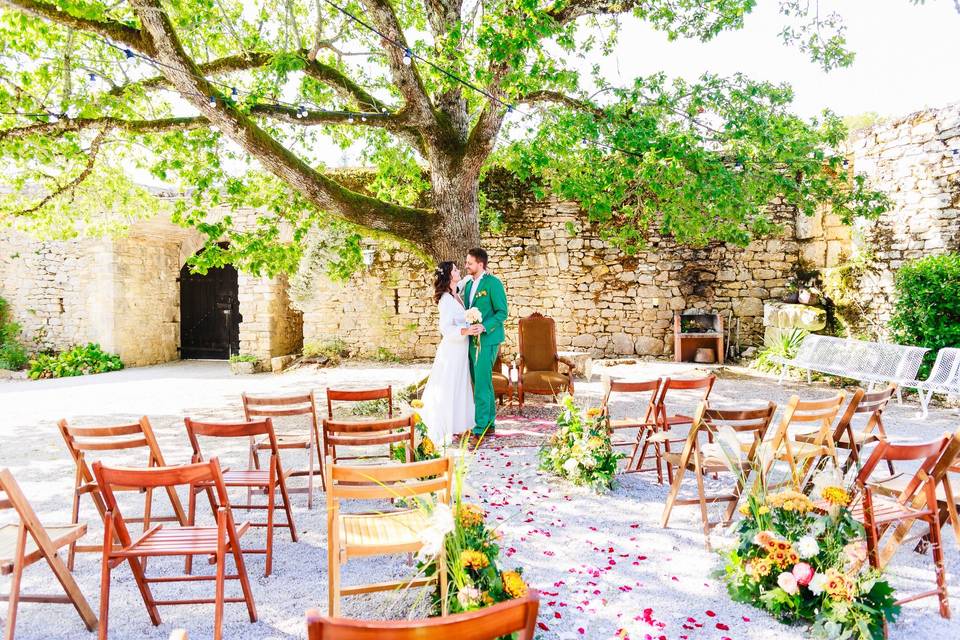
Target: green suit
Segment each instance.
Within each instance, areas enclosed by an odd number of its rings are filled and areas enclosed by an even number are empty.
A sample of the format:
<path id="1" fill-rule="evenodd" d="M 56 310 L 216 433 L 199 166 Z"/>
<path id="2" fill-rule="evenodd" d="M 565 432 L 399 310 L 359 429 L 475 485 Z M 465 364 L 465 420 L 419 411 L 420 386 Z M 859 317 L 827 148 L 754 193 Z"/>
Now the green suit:
<path id="1" fill-rule="evenodd" d="M 469 356 L 471 377 L 473 381 L 475 409 L 475 426 L 472 433 L 479 436 L 485 431 L 492 432 L 495 427 L 496 407 L 492 378 L 492 369 L 505 335 L 503 326 L 508 314 L 507 298 L 502 282 L 491 274 L 485 273 L 480 280 L 471 304 L 471 295 L 474 282 L 471 278 L 464 288 L 464 300 L 469 308 L 476 308 L 482 313 L 482 321 L 485 331 L 479 336 L 471 337 Z M 479 340 L 479 354 L 476 348 Z"/>

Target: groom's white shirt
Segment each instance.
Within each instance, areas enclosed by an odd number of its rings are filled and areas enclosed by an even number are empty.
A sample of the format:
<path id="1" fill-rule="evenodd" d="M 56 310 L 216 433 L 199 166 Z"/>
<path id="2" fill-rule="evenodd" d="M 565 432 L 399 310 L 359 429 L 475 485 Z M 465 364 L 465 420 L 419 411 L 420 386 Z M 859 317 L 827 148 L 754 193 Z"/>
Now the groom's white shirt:
<path id="1" fill-rule="evenodd" d="M 479 287 L 479 283 L 482 278 L 487 272 L 483 271 L 478 278 L 473 278 L 473 285 L 471 289 L 470 297 L 468 302 L 468 306 L 472 306 L 474 298 Z"/>

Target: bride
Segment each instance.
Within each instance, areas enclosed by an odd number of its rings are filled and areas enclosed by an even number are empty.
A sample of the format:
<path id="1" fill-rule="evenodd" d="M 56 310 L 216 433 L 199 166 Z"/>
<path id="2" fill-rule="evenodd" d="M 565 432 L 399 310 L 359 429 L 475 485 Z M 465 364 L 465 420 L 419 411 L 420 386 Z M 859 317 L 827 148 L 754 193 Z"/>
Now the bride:
<path id="1" fill-rule="evenodd" d="M 461 280 L 460 271 L 452 261 L 441 262 L 435 272 L 435 298 L 439 311 L 439 328 L 442 336 L 422 399 L 424 404 L 421 415 L 431 440 L 439 446 L 450 446 L 454 436 L 469 430 L 474 426 L 474 404 L 468 357 L 469 331 L 465 316 L 465 306 L 458 292 L 458 285 Z"/>

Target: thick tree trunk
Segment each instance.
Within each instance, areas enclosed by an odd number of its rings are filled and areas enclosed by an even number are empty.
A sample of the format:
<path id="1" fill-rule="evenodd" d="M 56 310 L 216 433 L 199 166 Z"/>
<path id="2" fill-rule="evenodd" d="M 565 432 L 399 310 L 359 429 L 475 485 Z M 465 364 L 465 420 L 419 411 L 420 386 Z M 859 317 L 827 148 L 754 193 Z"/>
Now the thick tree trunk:
<path id="1" fill-rule="evenodd" d="M 425 239 L 425 243 L 431 256 L 438 261 L 452 260 L 461 265 L 468 250 L 480 246 L 479 219 L 479 177 L 472 173 L 465 173 L 455 164 L 446 164 L 432 167 L 431 174 L 433 206 L 437 214 L 436 225 Z"/>

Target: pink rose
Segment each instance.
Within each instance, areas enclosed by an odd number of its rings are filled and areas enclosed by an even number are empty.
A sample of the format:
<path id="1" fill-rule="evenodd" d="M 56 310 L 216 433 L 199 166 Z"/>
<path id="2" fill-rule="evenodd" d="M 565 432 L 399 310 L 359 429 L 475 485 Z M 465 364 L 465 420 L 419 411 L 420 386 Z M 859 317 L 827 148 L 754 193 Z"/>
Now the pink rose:
<path id="1" fill-rule="evenodd" d="M 798 584 L 802 586 L 807 586 L 813 578 L 815 571 L 812 566 L 804 562 L 800 562 L 795 565 L 792 570 L 792 574 Z"/>
<path id="2" fill-rule="evenodd" d="M 778 586 L 789 595 L 794 595 L 799 592 L 799 588 L 797 580 L 791 572 L 783 572 L 778 576 L 777 581 Z"/>

